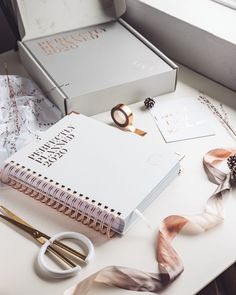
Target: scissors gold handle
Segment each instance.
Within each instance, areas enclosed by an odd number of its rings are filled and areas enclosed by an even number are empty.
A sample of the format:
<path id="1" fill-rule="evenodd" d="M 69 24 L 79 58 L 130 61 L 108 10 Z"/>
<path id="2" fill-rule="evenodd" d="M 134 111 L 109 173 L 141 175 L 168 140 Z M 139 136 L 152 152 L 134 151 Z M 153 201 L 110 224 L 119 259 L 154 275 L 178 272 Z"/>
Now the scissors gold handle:
<path id="1" fill-rule="evenodd" d="M 43 246 L 47 246 L 41 248 L 41 254 L 37 257 L 40 257 L 40 266 L 44 268 L 45 271 L 48 270 L 42 257 L 42 253 L 43 254 L 47 251 L 54 255 L 58 259 L 66 264 L 75 269 L 72 271 L 62 272 L 56 272 L 50 269 L 50 273 L 53 277 L 53 272 L 58 277 L 62 277 L 62 276 L 66 277 L 70 275 L 75 273 L 74 270 L 81 269 L 80 267 L 64 255 L 57 250 L 60 249 L 67 252 L 85 262 L 89 262 L 91 254 L 86 256 L 79 252 L 63 243 L 62 243 L 53 237 L 51 237 L 36 229 L 5 207 L 0 205 L 0 209 L 4 212 L 4 214 L 0 213 L 0 217 L 5 220 L 15 225 L 29 234 L 39 243 Z M 59 238 L 60 237 L 74 238 L 82 241 L 86 245 L 88 250 L 93 253 L 93 246 L 90 240 L 84 236 L 78 233 L 62 233 L 56 236 Z M 58 248 L 56 250 L 55 246 Z"/>

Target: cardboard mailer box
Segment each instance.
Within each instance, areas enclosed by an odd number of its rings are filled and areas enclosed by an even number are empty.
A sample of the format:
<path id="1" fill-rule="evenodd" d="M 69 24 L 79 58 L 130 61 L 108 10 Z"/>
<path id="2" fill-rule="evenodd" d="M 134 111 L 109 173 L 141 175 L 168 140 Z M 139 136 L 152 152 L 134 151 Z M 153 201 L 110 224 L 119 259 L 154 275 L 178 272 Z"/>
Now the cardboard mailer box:
<path id="1" fill-rule="evenodd" d="M 177 66 L 161 52 L 128 24 L 120 18 L 126 10 L 125 0 L 39 0 L 35 1 L 29 0 L 11 0 L 13 4 L 21 37 L 18 43 L 21 59 L 28 72 L 44 91 L 47 96 L 59 107 L 63 114 L 67 114 L 73 111 L 82 113 L 86 115 L 92 115 L 109 110 L 118 103 L 130 104 L 144 99 L 148 97 L 153 97 L 176 90 Z"/>

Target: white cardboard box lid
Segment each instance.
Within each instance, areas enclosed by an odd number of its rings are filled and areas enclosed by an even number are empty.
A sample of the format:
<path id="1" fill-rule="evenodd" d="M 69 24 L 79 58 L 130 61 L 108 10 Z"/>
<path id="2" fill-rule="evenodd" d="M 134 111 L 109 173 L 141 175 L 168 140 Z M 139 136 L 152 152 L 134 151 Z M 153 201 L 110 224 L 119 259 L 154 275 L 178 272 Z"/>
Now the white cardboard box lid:
<path id="1" fill-rule="evenodd" d="M 16 1 L 17 6 L 13 5 L 16 9 L 16 13 L 20 34 L 23 41 L 46 36 L 85 27 L 107 22 L 118 19 L 126 10 L 126 0 L 48 0 L 13 0 Z"/>

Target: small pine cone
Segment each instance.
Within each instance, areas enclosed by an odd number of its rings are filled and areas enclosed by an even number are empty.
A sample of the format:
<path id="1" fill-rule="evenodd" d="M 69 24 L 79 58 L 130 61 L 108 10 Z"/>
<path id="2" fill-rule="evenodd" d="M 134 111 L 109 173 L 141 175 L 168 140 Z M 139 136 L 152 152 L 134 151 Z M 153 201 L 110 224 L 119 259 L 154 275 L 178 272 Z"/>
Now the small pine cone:
<path id="1" fill-rule="evenodd" d="M 227 160 L 227 164 L 230 170 L 231 170 L 232 177 L 235 181 L 236 179 L 236 154 L 232 156 L 230 156 Z"/>
<path id="2" fill-rule="evenodd" d="M 155 103 L 155 101 L 151 98 L 146 98 L 144 102 L 145 107 L 148 109 L 150 109 L 154 107 Z"/>

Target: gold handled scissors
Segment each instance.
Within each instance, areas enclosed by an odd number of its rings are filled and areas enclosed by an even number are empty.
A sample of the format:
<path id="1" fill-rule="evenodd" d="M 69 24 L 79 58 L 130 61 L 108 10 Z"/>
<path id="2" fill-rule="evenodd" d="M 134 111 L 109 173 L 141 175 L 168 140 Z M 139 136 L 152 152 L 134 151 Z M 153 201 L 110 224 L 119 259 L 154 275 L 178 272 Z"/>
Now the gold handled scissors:
<path id="1" fill-rule="evenodd" d="M 38 255 L 38 263 L 42 270 L 52 277 L 59 278 L 63 278 L 75 275 L 81 270 L 81 267 L 65 256 L 65 253 L 69 254 L 87 263 L 90 261 L 94 253 L 94 248 L 92 242 L 85 236 L 79 233 L 73 232 L 63 232 L 58 234 L 51 237 L 36 229 L 5 207 L 0 205 L 0 209 L 2 213 L 0 213 L 0 217 L 28 233 L 30 235 L 40 244 L 42 245 Z M 57 270 L 53 269 L 45 263 L 44 255 L 46 251 L 54 255 L 56 259 L 70 267 L 69 269 Z M 77 240 L 82 247 L 87 251 L 87 256 L 81 253 L 59 241 L 66 238 Z M 62 250 L 63 254 L 58 250 L 58 249 Z"/>

